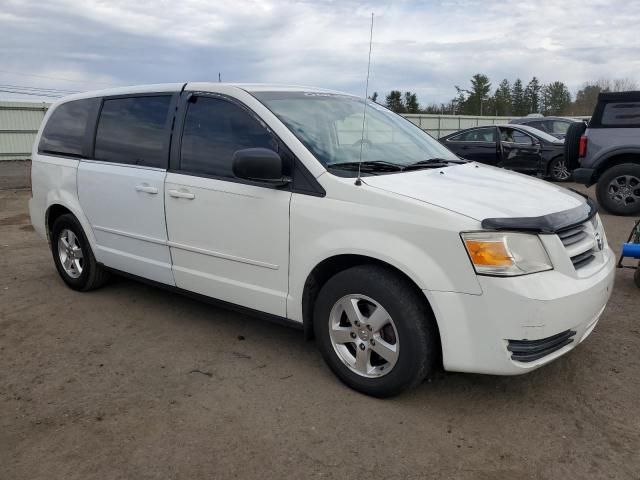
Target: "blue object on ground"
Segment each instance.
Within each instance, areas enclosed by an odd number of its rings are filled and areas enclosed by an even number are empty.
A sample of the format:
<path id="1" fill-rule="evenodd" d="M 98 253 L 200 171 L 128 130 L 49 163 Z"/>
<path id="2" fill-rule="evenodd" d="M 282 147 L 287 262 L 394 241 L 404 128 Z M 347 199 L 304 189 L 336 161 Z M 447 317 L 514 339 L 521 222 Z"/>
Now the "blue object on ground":
<path id="1" fill-rule="evenodd" d="M 622 256 L 625 257 L 640 259 L 640 244 L 636 243 L 624 243 L 623 245 L 622 252 Z"/>

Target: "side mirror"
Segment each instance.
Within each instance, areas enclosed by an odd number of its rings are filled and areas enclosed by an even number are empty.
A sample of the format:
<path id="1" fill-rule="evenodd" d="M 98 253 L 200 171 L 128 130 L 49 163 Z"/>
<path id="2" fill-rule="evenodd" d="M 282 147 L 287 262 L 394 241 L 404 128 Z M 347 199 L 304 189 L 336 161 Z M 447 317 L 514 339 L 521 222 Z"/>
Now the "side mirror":
<path id="1" fill-rule="evenodd" d="M 264 183 L 276 186 L 282 186 L 290 183 L 291 179 L 283 175 L 283 163 L 279 154 L 269 149 L 263 148 L 249 148 L 236 151 L 233 156 L 232 165 L 233 172 L 236 177 L 252 181 Z"/>

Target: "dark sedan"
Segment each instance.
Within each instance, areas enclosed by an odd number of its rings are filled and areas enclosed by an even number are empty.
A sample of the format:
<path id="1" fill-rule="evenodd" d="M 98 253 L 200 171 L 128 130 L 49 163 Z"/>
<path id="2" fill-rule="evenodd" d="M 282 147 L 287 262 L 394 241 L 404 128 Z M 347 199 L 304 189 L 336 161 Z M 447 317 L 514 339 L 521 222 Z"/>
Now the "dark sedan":
<path id="1" fill-rule="evenodd" d="M 524 173 L 549 177 L 554 181 L 567 181 L 571 176 L 564 159 L 563 141 L 537 129 L 522 125 L 496 125 L 471 128 L 459 131 L 441 138 L 440 142 L 462 158 Z"/>
<path id="2" fill-rule="evenodd" d="M 564 139 L 569 127 L 573 123 L 580 123 L 582 120 L 564 117 L 555 117 L 551 116 L 547 117 L 541 116 L 530 116 L 511 120 L 509 123 L 512 124 L 526 125 L 535 128 L 551 135 L 559 139 Z"/>

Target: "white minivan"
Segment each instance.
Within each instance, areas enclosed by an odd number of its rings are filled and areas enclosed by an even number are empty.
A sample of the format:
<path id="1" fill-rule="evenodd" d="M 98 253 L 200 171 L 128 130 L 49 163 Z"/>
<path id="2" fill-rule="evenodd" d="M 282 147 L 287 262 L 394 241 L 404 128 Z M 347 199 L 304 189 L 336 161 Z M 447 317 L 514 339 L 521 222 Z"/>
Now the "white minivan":
<path id="1" fill-rule="evenodd" d="M 412 123 L 377 104 L 344 93 L 312 88 L 211 83 L 181 83 L 114 89 L 69 96 L 50 107 L 33 148 L 31 216 L 33 227 L 48 240 L 59 275 L 72 288 L 83 292 L 102 285 L 111 271 L 299 326 L 309 339 L 314 336 L 329 367 L 348 386 L 372 396 L 389 396 L 422 382 L 434 369 L 504 375 L 526 373 L 565 354 L 590 335 L 604 309 L 613 287 L 614 259 L 593 201 L 579 194 L 530 177 L 460 159 Z"/>

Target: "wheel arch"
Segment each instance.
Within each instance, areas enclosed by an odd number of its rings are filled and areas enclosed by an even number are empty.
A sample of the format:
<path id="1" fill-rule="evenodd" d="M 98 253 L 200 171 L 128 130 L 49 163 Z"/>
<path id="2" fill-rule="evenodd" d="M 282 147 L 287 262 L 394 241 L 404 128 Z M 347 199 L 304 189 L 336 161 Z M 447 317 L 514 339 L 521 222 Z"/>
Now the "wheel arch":
<path id="1" fill-rule="evenodd" d="M 565 157 L 564 153 L 558 153 L 558 154 L 551 157 L 549 159 L 546 163 L 545 170 L 545 175 L 549 176 L 551 173 L 551 166 L 554 161 L 559 158 L 565 158 Z"/>
<path id="2" fill-rule="evenodd" d="M 319 291 L 328 280 L 338 273 L 358 265 L 376 265 L 384 268 L 404 279 L 419 296 L 432 314 L 438 334 L 438 343 L 441 349 L 441 342 L 439 336 L 438 320 L 428 299 L 414 279 L 397 267 L 387 262 L 374 257 L 358 254 L 337 254 L 323 260 L 314 267 L 307 277 L 304 285 L 302 297 L 302 311 L 304 335 L 308 340 L 313 338 L 313 310 Z"/>
<path id="3" fill-rule="evenodd" d="M 95 252 L 96 243 L 94 235 L 89 223 L 83 213 L 79 208 L 74 206 L 60 198 L 51 198 L 45 211 L 45 226 L 47 239 L 50 243 L 51 239 L 51 230 L 56 219 L 65 214 L 70 214 L 74 216 L 80 224 L 89 243 L 91 248 Z"/>
<path id="4" fill-rule="evenodd" d="M 640 164 L 640 150 L 628 149 L 630 150 L 626 150 L 610 152 L 600 160 L 595 168 L 597 179 L 608 169 L 615 166 L 626 163 L 633 163 Z"/>
<path id="5" fill-rule="evenodd" d="M 75 216 L 71 210 L 65 206 L 58 203 L 54 203 L 47 208 L 45 215 L 45 221 L 47 237 L 50 240 L 51 233 L 56 219 L 63 215 L 67 214 L 71 214 Z"/>

